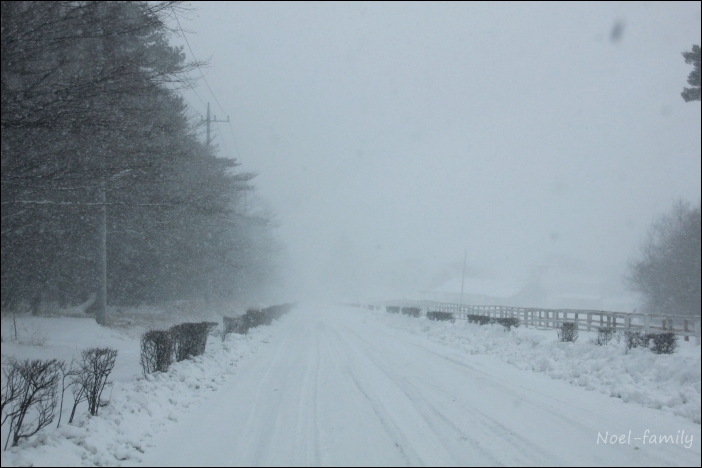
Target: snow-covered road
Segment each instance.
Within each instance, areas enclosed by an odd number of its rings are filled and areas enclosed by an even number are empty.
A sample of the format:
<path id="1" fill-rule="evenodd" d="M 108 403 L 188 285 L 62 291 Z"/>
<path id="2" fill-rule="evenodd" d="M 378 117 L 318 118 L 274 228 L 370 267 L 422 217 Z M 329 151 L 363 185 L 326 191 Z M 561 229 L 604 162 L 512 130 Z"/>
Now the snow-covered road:
<path id="1" fill-rule="evenodd" d="M 519 370 L 492 357 L 472 355 L 431 342 L 417 335 L 385 325 L 370 311 L 338 307 L 300 306 L 287 317 L 285 326 L 278 327 L 266 346 L 241 364 L 235 375 L 199 409 L 181 418 L 172 429 L 155 436 L 142 461 L 143 465 L 576 465 L 700 465 L 700 426 L 670 414 L 621 401 L 528 371 Z M 650 438 L 671 435 L 674 439 L 652 444 Z M 690 449 L 684 446 L 692 435 Z"/>

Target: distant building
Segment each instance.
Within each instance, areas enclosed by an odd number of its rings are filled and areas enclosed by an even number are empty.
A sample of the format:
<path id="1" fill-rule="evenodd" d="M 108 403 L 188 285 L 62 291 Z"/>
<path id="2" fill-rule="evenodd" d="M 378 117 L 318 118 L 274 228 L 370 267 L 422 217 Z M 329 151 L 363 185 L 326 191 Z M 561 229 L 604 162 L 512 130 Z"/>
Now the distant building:
<path id="1" fill-rule="evenodd" d="M 516 306 L 524 306 L 524 301 L 529 299 L 530 291 L 526 284 L 487 278 L 468 277 L 463 284 L 463 303 L 473 305 L 493 305 Z M 458 277 L 450 280 L 438 287 L 424 292 L 423 296 L 433 301 L 457 303 L 461 302 L 461 294 L 462 278 Z"/>
<path id="2" fill-rule="evenodd" d="M 497 305 L 517 307 L 561 309 L 604 310 L 630 312 L 636 307 L 636 296 L 609 290 L 607 281 L 595 275 L 552 270 L 543 273 L 529 282 L 519 282 L 475 277 L 465 278 L 463 289 L 463 304 L 472 305 Z M 422 298 L 442 302 L 461 303 L 461 277 L 456 277 L 433 289 L 421 292 Z"/>

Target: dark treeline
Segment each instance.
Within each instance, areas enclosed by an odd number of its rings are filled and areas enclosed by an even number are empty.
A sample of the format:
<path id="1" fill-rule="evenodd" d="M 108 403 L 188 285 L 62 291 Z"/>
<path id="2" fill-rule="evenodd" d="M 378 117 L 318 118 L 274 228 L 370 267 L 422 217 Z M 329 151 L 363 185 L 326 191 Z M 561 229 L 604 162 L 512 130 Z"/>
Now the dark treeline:
<path id="1" fill-rule="evenodd" d="M 169 46 L 167 20 L 178 8 L 177 2 L 2 2 L 2 309 L 25 303 L 56 301 L 63 305 L 80 303 L 104 291 L 102 277 L 106 267 L 107 304 L 130 305 L 180 299 L 238 298 L 251 300 L 271 278 L 273 245 L 270 239 L 270 219 L 244 211 L 243 200 L 253 175 L 238 171 L 235 160 L 216 157 L 213 149 L 199 141 L 177 89 L 191 85 L 188 73 L 201 64 L 187 62 L 181 48 Z"/>

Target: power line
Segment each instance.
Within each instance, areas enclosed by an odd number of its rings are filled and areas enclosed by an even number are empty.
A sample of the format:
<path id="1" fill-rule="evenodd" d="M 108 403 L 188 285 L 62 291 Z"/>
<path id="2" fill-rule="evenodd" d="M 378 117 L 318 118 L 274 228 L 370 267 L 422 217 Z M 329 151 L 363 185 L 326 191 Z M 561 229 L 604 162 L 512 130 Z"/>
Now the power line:
<path id="1" fill-rule="evenodd" d="M 199 95 L 193 85 L 193 87 L 190 88 L 196 96 L 198 99 L 202 104 L 202 105 L 206 107 L 206 105 L 204 101 Z"/>
<path id="2" fill-rule="evenodd" d="M 227 122 L 233 139 L 235 148 L 237 155 L 241 163 L 241 156 L 238 147 L 237 141 L 230 121 Z"/>
<path id="3" fill-rule="evenodd" d="M 201 76 L 210 93 L 217 104 L 227 117 L 227 122 L 232 136 L 237 156 L 241 161 L 241 157 L 236 138 L 227 112 L 220 103 L 208 82 L 200 66 L 196 65 Z M 175 18 L 179 28 L 194 61 L 197 60 L 195 55 L 179 20 L 175 10 L 172 9 Z M 194 88 L 191 88 L 204 107 L 205 106 L 204 102 L 197 93 Z M 217 124 L 217 128 L 221 138 L 222 136 L 220 128 L 218 124 L 219 121 L 213 120 Z M 231 157 L 223 137 L 222 140 L 229 157 Z M 209 115 L 209 106 L 206 106 L 208 110 Z"/>
<path id="4" fill-rule="evenodd" d="M 228 158 L 231 159 L 231 155 L 229 151 L 224 138 L 222 138 L 221 131 L 221 130 L 218 124 L 219 124 L 220 121 L 215 120 L 216 125 L 218 133 L 220 136 L 220 140 L 221 140 L 223 144 Z"/>
<path id="5" fill-rule="evenodd" d="M 208 89 L 212 95 L 215 101 L 223 112 L 228 115 L 225 109 L 220 104 L 206 79 L 204 74 L 200 66 L 198 64 L 197 68 L 205 83 Z M 180 30 L 189 50 L 190 50 L 192 56 L 195 61 L 196 57 L 188 41 L 184 31 L 174 10 L 173 12 Z"/>
<path id="6" fill-rule="evenodd" d="M 193 106 L 190 100 L 188 99 L 183 95 L 181 95 L 181 96 L 187 104 L 188 105 L 190 110 L 192 111 L 196 111 L 194 104 Z"/>

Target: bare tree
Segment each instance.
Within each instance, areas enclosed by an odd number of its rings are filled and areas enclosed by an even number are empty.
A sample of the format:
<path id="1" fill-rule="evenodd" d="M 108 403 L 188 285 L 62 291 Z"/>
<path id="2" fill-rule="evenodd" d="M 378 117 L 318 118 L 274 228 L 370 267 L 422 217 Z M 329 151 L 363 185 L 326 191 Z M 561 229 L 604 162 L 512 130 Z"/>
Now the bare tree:
<path id="1" fill-rule="evenodd" d="M 651 227 L 644 243 L 641 248 L 639 259 L 631 263 L 629 272 L 626 278 L 631 288 L 642 293 L 647 309 L 653 312 L 669 314 L 699 316 L 701 304 L 701 225 L 700 206 L 692 207 L 687 202 L 679 201 L 674 204 L 671 212 L 659 218 Z"/>

